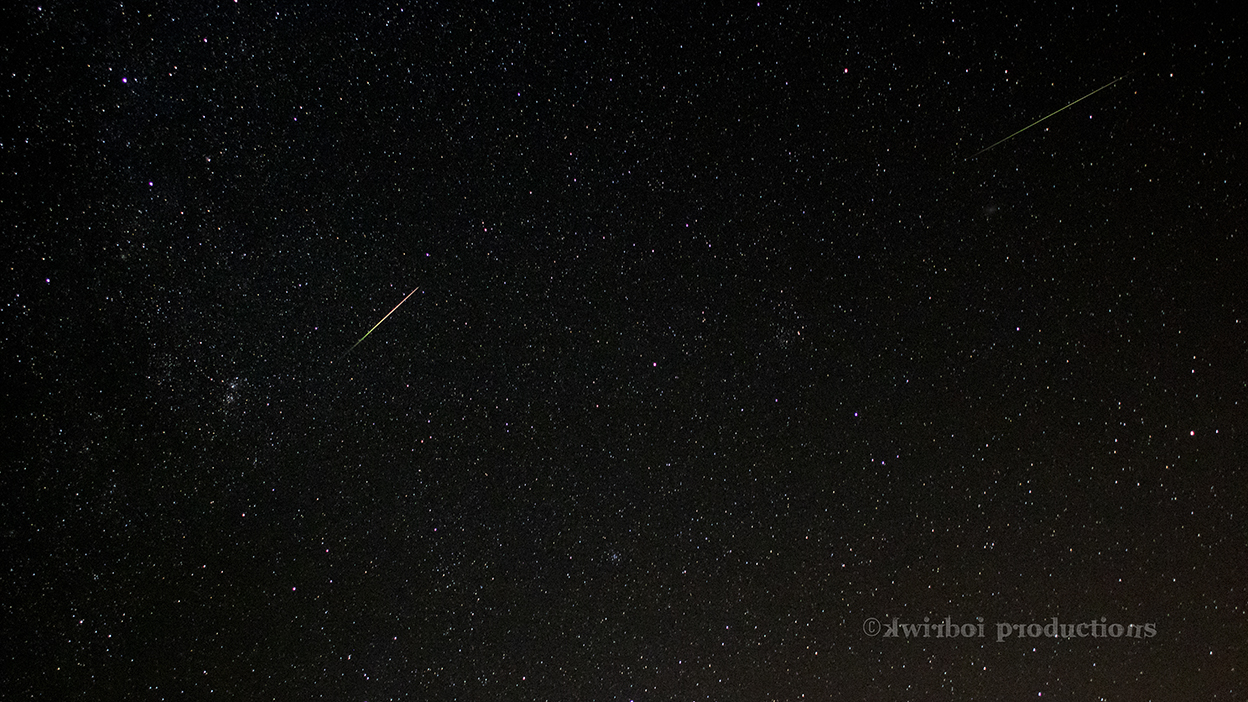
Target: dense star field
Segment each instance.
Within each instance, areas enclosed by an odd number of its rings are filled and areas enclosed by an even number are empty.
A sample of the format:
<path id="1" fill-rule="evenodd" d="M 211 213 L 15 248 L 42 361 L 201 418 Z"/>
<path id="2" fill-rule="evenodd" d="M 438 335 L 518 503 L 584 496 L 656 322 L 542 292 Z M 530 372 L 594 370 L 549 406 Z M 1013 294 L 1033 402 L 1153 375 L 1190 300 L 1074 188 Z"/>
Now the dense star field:
<path id="1" fill-rule="evenodd" d="M 598 700 L 1243 700 L 1248 693 L 1248 433 L 1247 25 L 1233 3 L 1209 12 L 1008 3 L 989 11 L 947 3 L 522 4 L 513 2 L 261 5 L 29 2 L 4 10 L 2 178 L 5 450 L 0 498 L 5 559 L 2 628 L 8 694 L 48 699 Z"/>

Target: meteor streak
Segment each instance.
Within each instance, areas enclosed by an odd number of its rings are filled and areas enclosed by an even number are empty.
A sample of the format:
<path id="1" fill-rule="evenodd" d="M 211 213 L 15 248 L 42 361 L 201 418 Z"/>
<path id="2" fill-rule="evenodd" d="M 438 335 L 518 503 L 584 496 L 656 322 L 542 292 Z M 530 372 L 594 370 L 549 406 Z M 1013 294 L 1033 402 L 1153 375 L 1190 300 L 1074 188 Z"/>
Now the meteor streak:
<path id="1" fill-rule="evenodd" d="M 1102 86 L 1082 97 L 1051 113 L 1041 118 L 1008 136 L 984 148 L 967 158 L 968 160 L 977 156 L 991 149 L 1046 120 L 1118 82 L 1125 76 L 1122 76 Z"/>
<path id="2" fill-rule="evenodd" d="M 374 326 L 338 359 L 340 361 L 365 339 L 403 304 L 420 288 L 415 288 Z"/>

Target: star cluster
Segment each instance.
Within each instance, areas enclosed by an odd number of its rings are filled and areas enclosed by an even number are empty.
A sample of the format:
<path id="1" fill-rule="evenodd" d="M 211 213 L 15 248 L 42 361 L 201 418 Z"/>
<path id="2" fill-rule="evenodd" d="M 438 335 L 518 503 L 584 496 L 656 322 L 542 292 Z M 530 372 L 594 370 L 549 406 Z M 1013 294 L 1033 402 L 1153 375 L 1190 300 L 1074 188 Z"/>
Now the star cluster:
<path id="1" fill-rule="evenodd" d="M 5 406 L 10 439 L 2 497 L 7 574 L 3 635 L 15 695 L 56 698 L 804 700 L 808 699 L 1242 699 L 1245 692 L 1245 391 L 1248 387 L 1243 17 L 1036 4 L 988 10 L 941 2 L 851 5 L 731 3 L 722 7 L 495 3 L 327 6 L 238 2 L 198 5 L 47 3 L 10 9 L 2 82 L 9 130 L 3 141 Z M 1154 636 L 998 637 L 998 623 L 1047 626 L 1051 622 L 1153 625 Z M 946 619 L 985 626 L 983 638 L 889 633 Z M 1119 82 L 980 154 L 976 152 L 1118 77 Z M 415 287 L 420 289 L 353 350 L 351 346 Z"/>

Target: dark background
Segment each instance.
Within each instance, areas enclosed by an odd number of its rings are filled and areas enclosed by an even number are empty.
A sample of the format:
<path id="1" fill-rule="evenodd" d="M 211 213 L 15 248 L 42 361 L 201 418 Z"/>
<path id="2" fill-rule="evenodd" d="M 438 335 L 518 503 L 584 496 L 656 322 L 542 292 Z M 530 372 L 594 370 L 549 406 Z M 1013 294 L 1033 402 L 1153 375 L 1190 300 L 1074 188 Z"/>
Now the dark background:
<path id="1" fill-rule="evenodd" d="M 739 700 L 853 699 L 1244 700 L 1247 679 L 1245 415 L 1248 267 L 1245 227 L 1245 25 L 1232 2 L 1206 12 L 1013 3 L 985 12 L 948 3 L 640 5 L 460 3 L 326 7 L 243 3 L 21 3 L 3 18 L 3 349 L 5 386 L 3 647 L 11 694 L 51 698 Z M 995 639 L 995 622 L 1045 623 L 1156 623 L 1154 638 Z M 985 640 L 872 638 L 862 631 L 867 617 L 914 623 L 986 621 Z M 975 152 L 1118 78 L 1118 82 L 976 157 Z M 420 290 L 351 353 L 343 354 L 415 286 Z"/>

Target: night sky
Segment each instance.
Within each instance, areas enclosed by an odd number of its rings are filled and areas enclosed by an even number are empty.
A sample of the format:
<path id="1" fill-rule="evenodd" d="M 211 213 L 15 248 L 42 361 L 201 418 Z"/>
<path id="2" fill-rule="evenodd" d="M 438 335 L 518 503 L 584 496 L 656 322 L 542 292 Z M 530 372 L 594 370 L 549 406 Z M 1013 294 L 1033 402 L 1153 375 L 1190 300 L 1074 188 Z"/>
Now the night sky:
<path id="1" fill-rule="evenodd" d="M 3 612 L 4 685 L 15 698 L 430 700 L 1243 700 L 1248 697 L 1248 166 L 1248 24 L 1232 3 L 1210 11 L 1008 3 L 988 12 L 944 2 L 658 4 L 413 3 L 409 5 L 49 2 L 4 9 L 0 155 L 3 246 Z M 976 636 L 936 637 L 945 619 Z"/>

